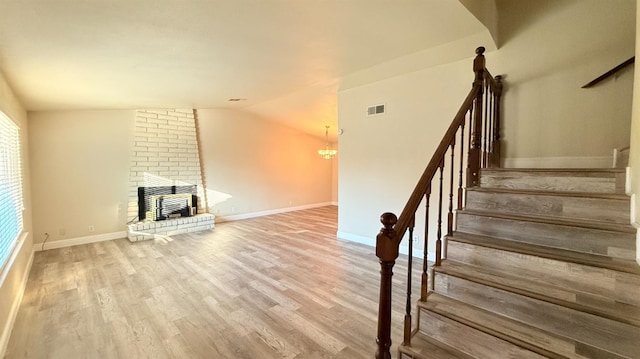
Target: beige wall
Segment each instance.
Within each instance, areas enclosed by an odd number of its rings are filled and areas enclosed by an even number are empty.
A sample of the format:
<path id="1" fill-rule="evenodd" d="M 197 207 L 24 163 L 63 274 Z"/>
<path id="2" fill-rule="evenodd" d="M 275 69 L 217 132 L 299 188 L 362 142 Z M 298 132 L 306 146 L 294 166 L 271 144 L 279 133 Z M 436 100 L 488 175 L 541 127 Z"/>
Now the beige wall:
<path id="1" fill-rule="evenodd" d="M 507 88 L 504 103 L 503 157 L 518 158 L 559 158 L 611 156 L 612 148 L 629 144 L 632 75 L 629 70 L 595 88 L 583 90 L 581 86 L 633 55 L 635 20 L 634 3 L 626 0 L 603 1 L 597 0 L 567 1 L 499 1 L 498 6 L 501 49 L 487 53 L 487 66 L 494 74 L 506 74 Z M 346 79 L 345 83 L 358 85 L 340 90 L 338 97 L 339 122 L 345 133 L 340 137 L 339 188 L 339 237 L 373 241 L 380 227 L 378 218 L 383 211 L 400 212 L 416 182 L 471 85 L 473 48 L 468 48 L 469 59 L 381 80 L 371 72 L 368 84 L 360 73 L 356 82 Z M 387 104 L 387 113 L 382 116 L 365 116 L 365 107 L 380 103 Z"/>
<path id="2" fill-rule="evenodd" d="M 115 110 L 113 111 L 69 111 L 29 112 L 30 136 L 31 170 L 33 175 L 32 188 L 33 194 L 35 243 L 42 243 L 47 232 L 50 236 L 47 243 L 67 239 L 126 231 L 127 197 L 130 148 L 132 141 L 135 111 L 131 110 Z M 94 226 L 95 232 L 89 232 L 89 226 Z"/>
<path id="3" fill-rule="evenodd" d="M 228 199 L 211 206 L 211 213 L 221 217 L 252 213 L 283 208 L 330 202 L 332 198 L 331 171 L 332 161 L 322 159 L 317 155 L 317 150 L 324 147 L 324 141 L 276 123 L 265 121 L 245 112 L 232 110 L 198 109 L 198 124 L 202 157 L 209 203 L 212 204 L 212 191 L 217 192 L 218 196 L 231 195 Z"/>
<path id="4" fill-rule="evenodd" d="M 640 68 L 636 66 L 634 73 L 635 78 L 633 95 L 633 108 L 630 149 L 629 169 L 632 181 L 628 185 L 632 199 L 632 215 L 631 222 L 639 229 L 636 247 L 640 249 L 640 200 L 638 196 L 640 193 Z M 636 16 L 637 20 L 636 27 L 636 58 L 640 59 L 640 7 L 638 7 Z M 637 259 L 640 264 L 640 250 L 637 250 Z"/>
<path id="5" fill-rule="evenodd" d="M 389 211 L 399 214 L 450 122 L 469 91 L 473 76 L 471 59 L 424 70 L 340 92 L 338 96 L 338 109 L 340 126 L 344 131 L 340 138 L 339 185 L 339 237 L 358 241 L 360 236 L 365 243 L 367 238 L 373 240 L 381 225 L 378 218 L 382 212 Z M 366 116 L 367 106 L 385 103 L 386 114 Z"/>
<path id="6" fill-rule="evenodd" d="M 487 63 L 492 72 L 506 74 L 506 90 L 504 105 L 503 155 L 508 158 L 593 157 L 611 156 L 613 148 L 629 145 L 633 72 L 630 68 L 590 89 L 580 89 L 583 85 L 634 55 L 635 31 L 635 2 L 627 0 L 602 1 L 598 0 L 543 0 L 539 1 L 499 1 L 499 29 L 502 46 L 498 51 L 487 54 Z M 570 166 L 576 161 L 570 160 L 561 165 Z"/>
<path id="7" fill-rule="evenodd" d="M 332 176 L 331 183 L 332 186 L 331 193 L 332 191 L 331 200 L 336 205 L 338 201 L 338 186 L 339 170 L 338 172 L 339 155 L 340 153 L 338 143 L 333 143 L 332 145 L 334 149 L 338 149 L 338 153 L 335 158 L 331 160 L 332 168 Z"/>
<path id="8" fill-rule="evenodd" d="M 30 266 L 33 244 L 32 211 L 30 184 L 31 174 L 29 170 L 29 144 L 28 139 L 29 129 L 26 111 L 0 72 L 0 109 L 20 127 L 21 152 L 23 183 L 23 197 L 25 208 L 23 213 L 24 231 L 27 235 L 22 244 L 17 247 L 19 251 L 11 256 L 14 260 L 9 262 L 9 266 L 0 271 L 0 285 L 0 357 L 3 356 L 10 333 L 13 317 L 18 309 L 19 301 L 22 297 L 23 288 Z"/>

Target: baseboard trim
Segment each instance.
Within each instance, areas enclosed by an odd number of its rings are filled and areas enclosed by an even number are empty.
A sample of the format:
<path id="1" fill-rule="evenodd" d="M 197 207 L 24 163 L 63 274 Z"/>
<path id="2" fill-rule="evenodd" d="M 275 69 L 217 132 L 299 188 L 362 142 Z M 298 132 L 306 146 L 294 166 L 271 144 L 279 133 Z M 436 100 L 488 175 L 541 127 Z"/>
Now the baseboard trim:
<path id="1" fill-rule="evenodd" d="M 366 245 L 375 248 L 376 243 L 375 240 L 375 236 L 370 237 L 372 238 L 345 232 L 337 231 L 336 235 L 338 239 L 357 243 Z M 414 248 L 413 257 L 423 259 L 423 252 L 419 251 Z M 399 250 L 400 254 L 408 255 L 408 247 L 400 245 Z M 434 262 L 435 260 L 435 253 L 427 253 L 427 260 Z"/>
<path id="2" fill-rule="evenodd" d="M 88 236 L 74 238 L 68 239 L 49 242 L 44 245 L 44 250 L 41 243 L 34 244 L 34 251 L 38 251 L 55 249 L 79 245 L 111 240 L 125 238 L 127 238 L 127 231 L 120 231 L 122 232 L 117 232 Z"/>
<path id="3" fill-rule="evenodd" d="M 613 156 L 594 156 L 592 157 L 551 157 L 507 158 L 504 159 L 504 167 L 507 168 L 611 168 L 613 163 Z"/>
<path id="4" fill-rule="evenodd" d="M 222 216 L 216 216 L 216 223 L 219 223 L 233 221 L 246 219 L 258 217 L 295 211 L 316 208 L 332 205 L 332 202 L 323 202 L 321 203 L 311 204 L 292 207 L 288 207 L 270 210 L 246 213 L 234 215 Z"/>
<path id="5" fill-rule="evenodd" d="M 334 206 L 338 206 L 338 202 L 336 201 L 332 201 L 331 204 L 332 205 Z"/>
<path id="6" fill-rule="evenodd" d="M 31 251 L 30 257 L 28 261 L 26 269 L 20 283 L 16 298 L 15 298 L 10 310 L 8 319 L 3 329 L 2 334 L 0 338 L 0 358 L 4 357 L 6 352 L 10 337 L 24 294 L 29 276 L 31 268 L 33 263 L 35 252 Z"/>

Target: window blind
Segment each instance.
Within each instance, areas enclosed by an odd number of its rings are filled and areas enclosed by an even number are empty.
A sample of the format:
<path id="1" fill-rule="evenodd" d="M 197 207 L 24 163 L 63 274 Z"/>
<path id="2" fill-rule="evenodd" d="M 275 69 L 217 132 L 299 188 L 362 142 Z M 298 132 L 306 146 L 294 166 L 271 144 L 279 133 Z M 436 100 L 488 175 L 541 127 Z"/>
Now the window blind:
<path id="1" fill-rule="evenodd" d="M 3 268 L 23 229 L 23 221 L 22 214 L 23 210 L 21 164 L 20 161 L 20 151 L 19 128 L 7 116 L 0 112 L 0 268 Z"/>

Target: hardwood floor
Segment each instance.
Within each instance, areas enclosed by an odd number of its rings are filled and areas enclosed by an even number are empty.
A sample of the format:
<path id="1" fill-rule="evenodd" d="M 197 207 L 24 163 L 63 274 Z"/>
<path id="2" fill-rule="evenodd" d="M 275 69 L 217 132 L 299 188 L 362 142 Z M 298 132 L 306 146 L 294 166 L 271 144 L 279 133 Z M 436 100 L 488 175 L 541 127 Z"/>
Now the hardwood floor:
<path id="1" fill-rule="evenodd" d="M 133 243 L 123 239 L 36 253 L 25 294 L 10 340 L 5 358 L 371 358 L 375 352 L 379 279 L 379 265 L 373 248 L 336 239 L 337 207 L 329 206 L 320 208 L 219 224 L 214 231 L 175 236 L 169 241 L 156 240 Z M 393 353 L 402 336 L 402 321 L 405 303 L 406 257 L 401 256 L 394 271 Z M 414 265 L 414 283 L 419 283 L 419 262 Z"/>

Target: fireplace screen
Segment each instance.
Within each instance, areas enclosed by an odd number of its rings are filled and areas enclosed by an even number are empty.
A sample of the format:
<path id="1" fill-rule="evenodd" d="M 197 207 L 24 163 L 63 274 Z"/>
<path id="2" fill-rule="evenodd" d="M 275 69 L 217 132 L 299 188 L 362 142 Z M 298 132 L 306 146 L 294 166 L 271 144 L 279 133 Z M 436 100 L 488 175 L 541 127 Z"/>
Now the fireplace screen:
<path id="1" fill-rule="evenodd" d="M 188 186 L 170 186 L 148 187 L 138 187 L 138 208 L 139 220 L 165 220 L 170 218 L 183 217 L 187 217 L 197 213 L 197 189 L 195 185 Z"/>

